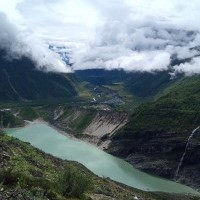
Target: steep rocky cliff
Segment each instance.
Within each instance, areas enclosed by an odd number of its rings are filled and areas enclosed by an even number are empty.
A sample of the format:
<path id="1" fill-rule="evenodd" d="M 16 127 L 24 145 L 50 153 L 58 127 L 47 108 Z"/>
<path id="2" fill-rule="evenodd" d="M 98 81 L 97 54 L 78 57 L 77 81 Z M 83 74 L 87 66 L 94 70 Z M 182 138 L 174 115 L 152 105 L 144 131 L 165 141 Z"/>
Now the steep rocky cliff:
<path id="1" fill-rule="evenodd" d="M 122 127 L 128 122 L 129 114 L 122 112 L 110 111 L 94 110 L 86 109 L 75 107 L 70 107 L 61 105 L 55 108 L 46 109 L 48 113 L 46 120 L 61 130 L 62 130 L 69 134 L 82 139 L 90 142 L 98 146 L 103 149 L 107 149 L 107 148 L 111 141 L 110 140 L 114 133 Z"/>
<path id="2" fill-rule="evenodd" d="M 153 174 L 172 179 L 173 180 L 177 180 L 181 182 L 199 189 L 200 181 L 200 165 L 199 161 L 200 151 L 200 136 L 199 131 L 191 141 L 179 172 L 178 176 L 176 178 L 176 171 L 182 156 L 185 150 L 187 141 L 189 136 L 190 136 L 191 132 L 185 131 L 181 133 L 177 132 L 162 130 L 141 130 L 139 131 L 133 131 L 124 137 L 116 136 L 112 138 L 112 142 L 110 146 L 108 151 L 113 154 L 126 160 L 131 163 L 134 167 Z"/>

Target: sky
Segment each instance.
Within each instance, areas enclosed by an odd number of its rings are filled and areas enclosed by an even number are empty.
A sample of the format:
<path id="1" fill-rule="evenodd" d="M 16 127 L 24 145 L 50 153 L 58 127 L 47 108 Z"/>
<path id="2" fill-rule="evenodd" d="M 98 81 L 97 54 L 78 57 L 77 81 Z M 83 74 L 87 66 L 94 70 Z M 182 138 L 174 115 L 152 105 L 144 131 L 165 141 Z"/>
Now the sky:
<path id="1" fill-rule="evenodd" d="M 29 56 L 36 64 L 37 68 L 47 71 L 64 72 L 70 72 L 74 70 L 81 69 L 103 68 L 108 70 L 117 69 L 124 69 L 125 71 L 154 72 L 169 70 L 174 73 L 184 73 L 187 75 L 200 74 L 200 62 L 199 53 L 195 47 L 200 46 L 200 7 L 199 0 L 192 0 L 188 1 L 178 0 L 94 0 L 8 0 L 0 0 L 0 43 L 2 48 L 6 48 L 10 56 L 14 57 Z M 48 44 L 65 45 L 70 51 L 70 56 L 73 67 L 67 66 L 59 57 L 56 53 L 48 50 Z M 184 59 L 191 58 L 185 63 L 173 66 L 170 66 L 171 60 L 175 57 L 179 59 Z"/>

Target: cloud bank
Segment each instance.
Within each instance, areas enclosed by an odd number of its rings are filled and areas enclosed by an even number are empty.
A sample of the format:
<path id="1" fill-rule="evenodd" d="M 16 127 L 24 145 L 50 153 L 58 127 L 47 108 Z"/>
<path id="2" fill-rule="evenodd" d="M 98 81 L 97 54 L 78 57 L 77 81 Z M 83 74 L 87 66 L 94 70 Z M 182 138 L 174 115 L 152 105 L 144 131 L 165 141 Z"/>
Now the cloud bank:
<path id="1" fill-rule="evenodd" d="M 49 50 L 47 45 L 32 32 L 29 29 L 25 23 L 24 18 L 18 11 L 16 8 L 17 5 L 23 1 L 16 0 L 8 0 L 8 2 L 4 4 L 4 6 L 0 8 L 0 49 L 7 52 L 6 58 L 10 60 L 16 58 L 14 59 L 19 59 L 24 56 L 29 58 L 36 64 L 36 68 L 43 71 L 48 72 L 59 72 L 66 73 L 72 71 L 60 58 L 57 54 Z"/>
<path id="2" fill-rule="evenodd" d="M 110 70 L 115 69 L 123 69 L 127 71 L 153 72 L 169 70 L 174 73 L 184 73 L 188 75 L 200 74 L 200 53 L 199 49 L 200 43 L 200 12 L 199 14 L 200 7 L 199 0 L 184 1 L 180 0 L 109 0 L 105 1 L 99 0 L 36 0 L 7 0 L 6 3 L 0 0 L 0 19 L 0 25 L 4 28 L 0 30 L 0 42 L 10 51 L 12 55 L 19 56 L 24 55 L 28 56 L 37 63 L 38 68 L 48 71 L 54 71 L 67 72 L 71 70 L 54 52 L 49 51 L 48 44 L 65 45 L 70 52 L 70 62 L 73 63 L 72 70 L 84 69 L 103 68 Z M 170 65 L 175 60 L 183 60 L 183 64 L 178 64 Z M 4 45 L 1 41 L 6 41 Z"/>
<path id="3" fill-rule="evenodd" d="M 103 11 L 103 15 L 107 17 L 105 23 L 98 31 L 95 39 L 86 49 L 75 56 L 74 61 L 75 65 L 74 66 L 75 69 L 97 68 L 114 69 L 123 69 L 127 71 L 153 72 L 170 70 L 171 72 L 178 73 L 184 73 L 188 75 L 196 74 L 200 74 L 200 58 L 194 58 L 200 54 L 199 48 L 194 48 L 200 45 L 200 29 L 198 22 L 196 24 L 196 20 L 200 15 L 198 12 L 198 2 L 193 0 L 188 3 L 176 0 L 158 1 L 154 0 L 152 1 L 143 0 L 139 1 L 123 1 L 125 6 L 114 8 L 109 8 L 113 14 L 116 8 L 117 11 L 115 15 Z M 178 65 L 171 66 L 173 59 L 182 60 L 186 63 Z M 117 8 L 121 8 L 119 13 Z"/>

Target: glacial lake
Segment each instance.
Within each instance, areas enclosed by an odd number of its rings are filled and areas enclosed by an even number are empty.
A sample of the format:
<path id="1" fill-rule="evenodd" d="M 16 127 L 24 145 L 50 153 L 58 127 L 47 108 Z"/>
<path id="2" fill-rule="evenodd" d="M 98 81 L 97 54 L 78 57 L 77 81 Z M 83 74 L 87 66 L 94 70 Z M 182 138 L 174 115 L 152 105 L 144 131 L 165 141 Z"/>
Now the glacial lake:
<path id="1" fill-rule="evenodd" d="M 43 123 L 36 123 L 23 128 L 15 129 L 7 129 L 6 132 L 9 135 L 17 138 L 23 141 L 31 143 L 33 146 L 38 148 L 47 153 L 55 156 L 60 158 L 75 161 L 81 163 L 94 173 L 99 176 L 104 177 L 108 177 L 111 179 L 142 190 L 147 191 L 159 191 L 173 193 L 188 193 L 199 194 L 191 188 L 181 184 L 144 173 L 136 169 L 126 162 L 121 159 L 115 157 L 106 153 L 91 145 L 84 142 L 73 139 L 65 136 L 61 134 L 56 130 Z"/>

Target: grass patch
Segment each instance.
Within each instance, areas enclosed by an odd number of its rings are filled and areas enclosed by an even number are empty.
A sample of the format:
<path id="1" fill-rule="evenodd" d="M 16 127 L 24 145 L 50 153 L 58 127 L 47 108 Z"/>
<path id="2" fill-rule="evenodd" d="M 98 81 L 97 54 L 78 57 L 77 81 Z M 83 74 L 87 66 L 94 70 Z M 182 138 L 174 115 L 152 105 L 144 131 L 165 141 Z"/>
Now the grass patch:
<path id="1" fill-rule="evenodd" d="M 35 109 L 34 109 L 31 107 L 23 107 L 22 109 L 21 107 L 20 113 L 19 113 L 21 117 L 25 120 L 33 121 L 34 120 L 38 118 L 39 116 Z"/>

